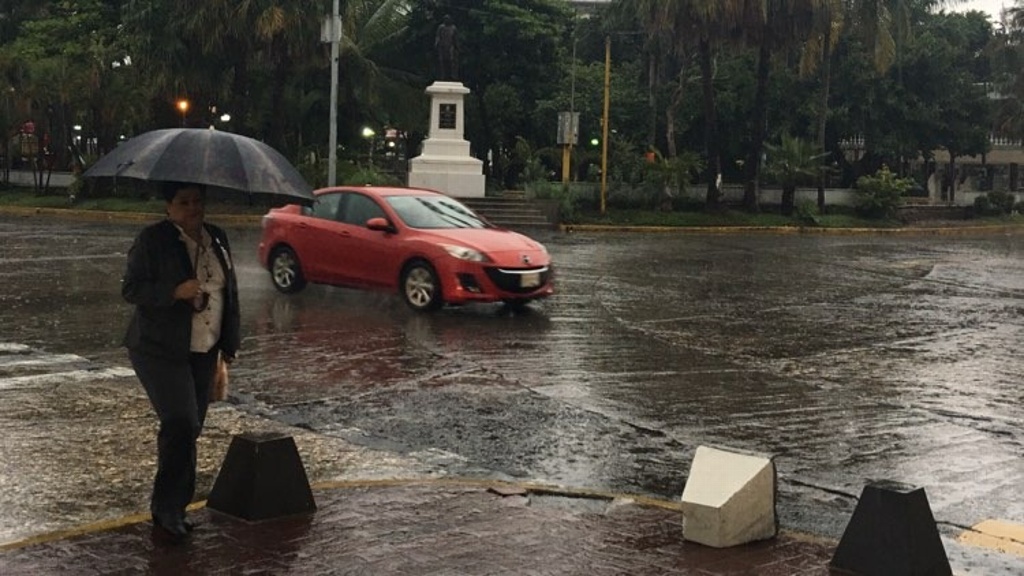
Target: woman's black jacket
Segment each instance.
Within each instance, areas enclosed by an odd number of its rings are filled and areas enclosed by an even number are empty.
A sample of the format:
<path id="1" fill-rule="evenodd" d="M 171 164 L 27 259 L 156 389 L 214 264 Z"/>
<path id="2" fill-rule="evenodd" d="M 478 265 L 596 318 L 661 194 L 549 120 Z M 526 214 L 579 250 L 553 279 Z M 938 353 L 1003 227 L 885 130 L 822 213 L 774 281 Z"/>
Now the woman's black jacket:
<path id="1" fill-rule="evenodd" d="M 193 310 L 191 302 L 173 299 L 174 290 L 181 283 L 196 276 L 179 229 L 170 221 L 166 219 L 142 229 L 128 252 L 127 266 L 122 281 L 122 294 L 126 301 L 135 306 L 123 343 L 128 348 L 142 353 L 174 359 L 187 359 L 190 351 Z M 237 282 L 227 237 L 222 228 L 204 223 L 205 230 L 211 235 L 215 253 L 225 273 L 225 296 L 221 335 L 215 347 L 233 359 L 240 345 L 240 318 Z"/>

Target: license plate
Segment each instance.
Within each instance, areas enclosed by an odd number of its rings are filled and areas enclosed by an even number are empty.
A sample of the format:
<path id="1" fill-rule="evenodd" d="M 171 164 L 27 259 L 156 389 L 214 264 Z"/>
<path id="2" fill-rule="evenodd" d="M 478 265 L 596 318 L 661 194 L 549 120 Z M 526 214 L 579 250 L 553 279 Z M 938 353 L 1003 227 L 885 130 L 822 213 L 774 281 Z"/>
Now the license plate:
<path id="1" fill-rule="evenodd" d="M 521 280 L 520 285 L 524 288 L 536 287 L 540 285 L 540 281 L 541 281 L 539 272 L 533 272 L 531 273 L 526 273 L 521 275 Z"/>

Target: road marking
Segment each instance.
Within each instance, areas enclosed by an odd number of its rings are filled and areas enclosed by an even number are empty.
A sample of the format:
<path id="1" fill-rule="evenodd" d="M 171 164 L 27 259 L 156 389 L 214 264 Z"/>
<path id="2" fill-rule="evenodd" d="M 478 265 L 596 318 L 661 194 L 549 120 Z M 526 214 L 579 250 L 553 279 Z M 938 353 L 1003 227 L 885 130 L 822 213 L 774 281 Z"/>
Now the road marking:
<path id="1" fill-rule="evenodd" d="M 0 342 L 0 390 L 27 389 L 36 387 L 94 380 L 107 380 L 135 376 L 133 369 L 118 366 L 108 367 L 94 366 L 93 362 L 79 355 L 49 353 L 23 344 L 10 342 Z M 27 371 L 40 373 L 23 374 Z M 43 373 L 46 368 L 50 371 Z"/>
<path id="2" fill-rule="evenodd" d="M 0 378 L 0 390 L 8 389 L 27 388 L 51 384 L 61 384 L 91 380 L 107 380 L 134 376 L 134 370 L 127 368 L 117 367 L 92 370 L 80 370 L 4 378 Z"/>
<path id="3" fill-rule="evenodd" d="M 990 519 L 973 526 L 972 530 L 963 532 L 956 540 L 959 542 L 1024 557 L 1024 525 L 1015 524 L 1005 521 Z"/>
<path id="4" fill-rule="evenodd" d="M 4 342 L 0 342 L 0 353 L 22 353 L 27 352 L 31 349 L 27 345 L 21 344 Z"/>
<path id="5" fill-rule="evenodd" d="M 74 255 L 70 256 L 36 256 L 28 258 L 0 258 L 0 264 L 12 264 L 35 263 L 51 262 L 74 261 L 85 261 L 94 260 L 102 258 L 120 259 L 125 257 L 125 253 L 111 253 L 109 254 Z"/>
<path id="6" fill-rule="evenodd" d="M 16 367 L 26 367 L 49 366 L 60 364 L 67 364 L 81 362 L 88 362 L 86 358 L 73 354 L 62 354 L 58 355 L 48 354 L 22 355 L 0 357 L 0 369 Z"/>

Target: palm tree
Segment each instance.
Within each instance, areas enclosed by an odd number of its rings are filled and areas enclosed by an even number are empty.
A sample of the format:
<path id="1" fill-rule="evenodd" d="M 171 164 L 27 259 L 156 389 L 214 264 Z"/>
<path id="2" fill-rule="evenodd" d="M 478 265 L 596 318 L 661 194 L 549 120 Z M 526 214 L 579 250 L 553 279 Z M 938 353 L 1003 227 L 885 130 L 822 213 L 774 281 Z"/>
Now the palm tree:
<path id="1" fill-rule="evenodd" d="M 301 133 L 304 123 L 287 113 L 286 99 L 305 110 L 314 110 L 314 102 L 327 96 L 309 78 L 330 66 L 326 50 L 318 41 L 323 14 L 322 0 L 299 0 L 283 3 L 272 0 L 183 0 L 174 4 L 157 0 L 130 0 L 126 6 L 126 21 L 136 34 L 136 51 L 154 79 L 156 99 L 185 94 L 200 103 L 216 103 L 231 112 L 234 129 L 266 140 L 283 149 L 295 149 L 305 140 Z M 349 104 L 356 103 L 364 110 L 377 103 L 383 75 L 372 59 L 374 54 L 404 31 L 412 0 L 349 0 L 344 2 L 341 65 L 343 69 L 341 92 L 348 96 Z M 311 123 L 319 129 L 323 123 Z"/>
<path id="2" fill-rule="evenodd" d="M 695 53 L 701 73 L 702 96 L 704 104 L 706 169 L 707 186 L 705 204 L 708 209 L 716 209 L 720 202 L 722 177 L 720 136 L 714 83 L 716 55 L 721 46 L 729 39 L 741 20 L 746 2 L 742 0 L 668 0 L 663 7 L 665 16 L 664 20 L 675 32 L 675 49 L 677 54 L 690 54 Z"/>
<path id="3" fill-rule="evenodd" d="M 899 46 L 906 41 L 910 29 L 909 20 L 913 7 L 927 9 L 960 3 L 965 0 L 824 0 L 815 14 L 815 35 L 807 45 L 801 64 L 801 70 L 808 74 L 818 70 L 820 81 L 817 139 L 818 147 L 825 150 L 831 78 L 831 59 L 843 31 L 848 27 L 860 36 L 869 50 L 875 70 L 880 75 L 886 73 L 892 65 L 898 61 Z M 819 182 L 817 199 L 820 212 L 825 210 L 824 171 Z"/>
<path id="4" fill-rule="evenodd" d="M 1015 6 L 1008 8 L 1004 15 L 1004 28 L 997 32 L 995 46 L 993 50 L 995 64 L 1000 73 L 1000 90 L 1003 96 L 996 114 L 996 129 L 1001 134 L 1019 137 L 1024 136 L 1024 2 L 1018 1 Z"/>
<path id="5" fill-rule="evenodd" d="M 750 144 L 744 164 L 745 177 L 744 206 L 748 211 L 756 211 L 761 159 L 766 135 L 767 93 L 772 54 L 776 51 L 805 41 L 812 35 L 815 14 L 819 13 L 828 0 L 759 0 L 748 5 L 744 18 L 742 28 L 749 41 L 758 47 L 757 87 L 751 122 Z"/>
<path id="6" fill-rule="evenodd" d="M 674 110 L 681 100 L 684 91 L 685 65 L 678 60 L 673 62 L 677 42 L 674 37 L 676 32 L 664 19 L 672 0 L 620 0 L 608 13 L 612 20 L 610 26 L 639 24 L 644 36 L 643 54 L 646 61 L 648 100 L 650 115 L 647 144 L 657 148 L 657 135 L 658 115 L 662 112 L 659 108 L 658 95 L 665 78 L 674 73 L 678 80 L 673 91 L 671 101 L 665 108 L 666 122 L 666 150 L 670 158 L 677 154 L 674 133 Z"/>
<path id="7" fill-rule="evenodd" d="M 822 160 L 829 155 L 811 143 L 802 139 L 784 134 L 778 145 L 767 144 L 768 156 L 764 172 L 779 183 L 782 187 L 782 194 L 780 210 L 782 214 L 788 216 L 792 215 L 794 208 L 796 187 L 800 184 L 813 181 L 825 169 Z"/>
<path id="8" fill-rule="evenodd" d="M 816 35 L 809 44 L 802 63 L 802 70 L 808 72 L 819 71 L 821 84 L 819 98 L 818 121 L 818 147 L 825 149 L 826 128 L 829 107 L 828 103 L 831 80 L 831 58 L 843 30 L 848 25 L 861 36 L 869 50 L 876 72 L 880 75 L 885 73 L 895 61 L 897 30 L 906 30 L 905 19 L 907 12 L 906 0 L 826 0 L 820 6 L 815 18 Z M 818 203 L 820 211 L 824 211 L 824 175 L 822 174 L 818 187 Z M 926 3 L 934 3 L 930 0 L 921 0 Z"/>
<path id="9" fill-rule="evenodd" d="M 408 31 L 413 2 L 409 0 L 348 0 L 342 17 L 344 31 L 341 58 L 341 67 L 345 72 L 345 92 L 349 102 L 362 105 L 360 113 L 367 116 L 376 116 L 380 103 L 386 101 L 392 103 L 392 117 L 373 119 L 379 122 L 394 122 L 404 125 L 411 125 L 419 108 L 415 103 L 421 101 L 423 93 L 418 79 L 406 72 L 379 64 L 377 56 L 396 44 Z"/>

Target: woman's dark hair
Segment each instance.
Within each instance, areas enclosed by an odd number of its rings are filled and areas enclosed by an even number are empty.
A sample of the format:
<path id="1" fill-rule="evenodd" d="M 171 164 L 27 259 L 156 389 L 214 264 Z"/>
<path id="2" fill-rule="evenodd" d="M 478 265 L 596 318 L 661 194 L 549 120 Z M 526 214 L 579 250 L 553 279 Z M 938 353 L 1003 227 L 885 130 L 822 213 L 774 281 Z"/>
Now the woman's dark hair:
<path id="1" fill-rule="evenodd" d="M 172 202 L 178 190 L 190 187 L 195 187 L 199 189 L 202 196 L 205 197 L 206 193 L 206 186 L 207 185 L 187 182 L 170 182 L 164 182 L 161 186 L 161 194 L 166 202 Z"/>

